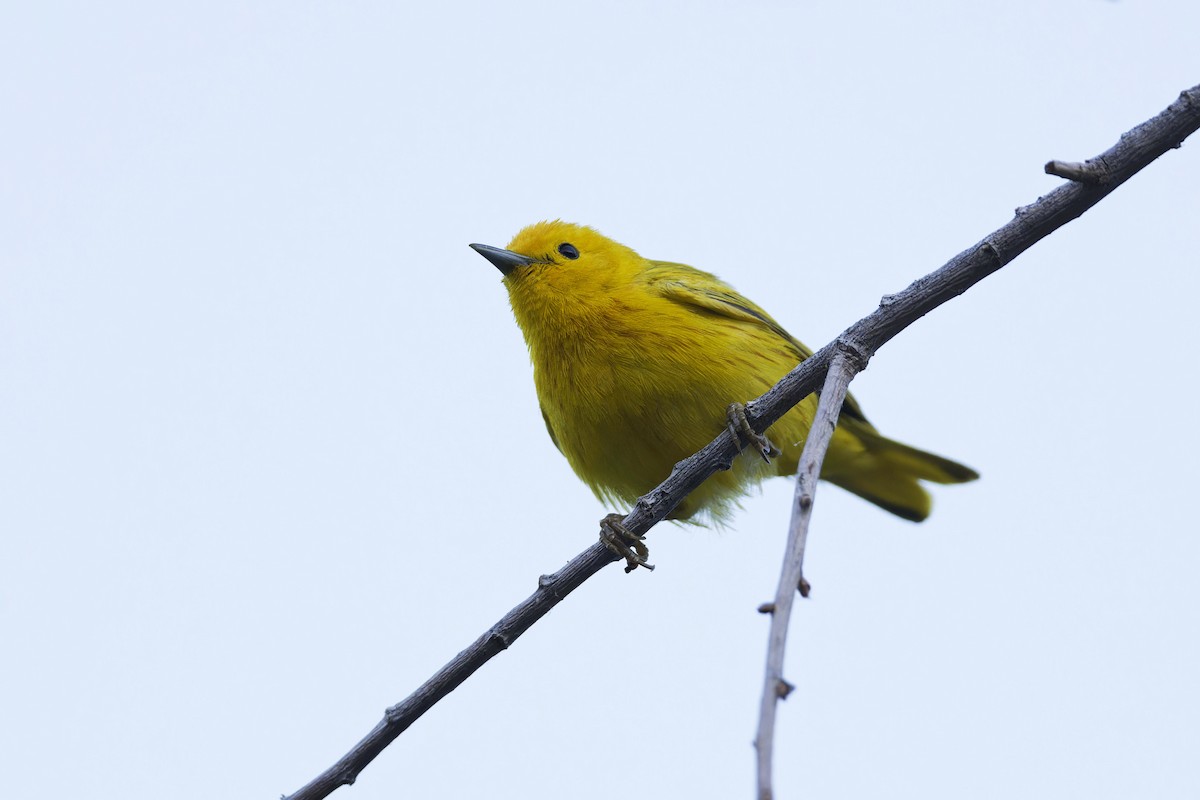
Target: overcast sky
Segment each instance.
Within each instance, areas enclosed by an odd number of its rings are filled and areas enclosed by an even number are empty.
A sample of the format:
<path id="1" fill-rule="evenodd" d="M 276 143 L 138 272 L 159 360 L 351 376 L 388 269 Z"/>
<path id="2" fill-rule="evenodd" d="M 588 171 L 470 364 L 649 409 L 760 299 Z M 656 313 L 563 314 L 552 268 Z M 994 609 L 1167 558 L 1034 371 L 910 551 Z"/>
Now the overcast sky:
<path id="1" fill-rule="evenodd" d="M 294 791 L 336 760 L 404 696 L 595 538 L 602 507 L 544 435 L 525 350 L 497 272 L 466 244 L 504 245 L 523 224 L 554 217 L 589 224 L 649 257 L 686 262 L 719 274 L 814 348 L 1059 184 L 1041 165 L 1096 155 L 1200 80 L 1200 5 L 1189 0 L 788 3 L 8 3 L 0 13 L 0 765 L 8 798 L 272 798 Z M 1084 216 L 886 345 L 852 388 L 881 431 L 972 465 L 982 481 L 936 489 L 933 518 L 912 526 L 828 485 L 818 495 L 806 572 L 814 594 L 797 608 L 786 674 L 798 689 L 781 708 L 776 778 L 781 798 L 1120 798 L 1200 796 L 1200 538 L 1197 525 L 1196 298 L 1200 293 L 1200 140 L 1169 153 Z M 774 593 L 793 485 L 779 478 L 749 498 L 728 532 L 663 525 L 649 539 L 657 572 L 603 571 L 402 736 L 338 798 L 749 798 L 767 622 L 754 608 Z"/>

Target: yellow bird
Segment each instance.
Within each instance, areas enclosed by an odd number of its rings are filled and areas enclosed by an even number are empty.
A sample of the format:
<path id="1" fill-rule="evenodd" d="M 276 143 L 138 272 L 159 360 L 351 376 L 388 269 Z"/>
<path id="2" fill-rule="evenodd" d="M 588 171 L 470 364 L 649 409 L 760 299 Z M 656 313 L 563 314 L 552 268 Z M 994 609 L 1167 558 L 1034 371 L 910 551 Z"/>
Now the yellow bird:
<path id="1" fill-rule="evenodd" d="M 528 345 L 540 407 L 551 438 L 574 470 L 602 501 L 614 501 L 626 507 L 668 477 L 673 465 L 702 448 L 726 427 L 729 404 L 754 400 L 812 353 L 763 310 L 713 275 L 682 264 L 647 259 L 589 227 L 552 220 L 523 228 L 504 249 L 477 244 L 470 246 L 501 270 L 514 315 Z M 932 500 L 919 481 L 959 484 L 979 476 L 968 467 L 883 437 L 867 420 L 854 397 L 847 396 L 820 477 L 906 519 L 920 522 L 930 514 Z M 780 452 L 770 463 L 751 448 L 741 452 L 730 470 L 715 473 L 677 507 L 669 518 L 725 521 L 740 496 L 767 476 L 793 474 L 817 405 L 812 395 L 780 419 L 765 433 Z"/>

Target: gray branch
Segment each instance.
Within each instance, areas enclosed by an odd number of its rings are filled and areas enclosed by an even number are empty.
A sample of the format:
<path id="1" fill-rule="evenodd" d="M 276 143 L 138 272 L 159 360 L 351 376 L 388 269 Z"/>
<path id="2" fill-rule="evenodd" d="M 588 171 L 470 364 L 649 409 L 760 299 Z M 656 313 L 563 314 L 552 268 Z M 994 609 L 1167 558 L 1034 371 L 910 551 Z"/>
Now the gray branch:
<path id="1" fill-rule="evenodd" d="M 1104 182 L 1073 182 L 1060 187 L 1030 205 L 1018 209 L 1013 220 L 936 271 L 914 282 L 905 291 L 883 298 L 878 309 L 849 328 L 839 339 L 855 342 L 868 356 L 913 322 L 1007 264 L 1039 240 L 1080 215 L 1167 150 L 1179 147 L 1186 137 L 1200 128 L 1200 85 L 1186 91 L 1161 114 L 1123 135 L 1117 144 L 1098 158 L 1105 166 Z M 339 761 L 285 800 L 315 800 L 326 797 L 341 785 L 352 784 L 363 769 L 420 716 L 523 633 L 578 586 L 617 557 L 598 541 L 554 574 L 540 577 L 537 590 L 404 700 L 385 711 L 383 719 Z M 727 429 L 699 452 L 676 465 L 667 480 L 638 500 L 623 524 L 635 534 L 644 534 L 711 474 L 729 467 L 742 446 Z M 747 416 L 756 432 L 764 431 L 823 382 L 838 345 L 836 340 L 817 351 L 765 394 L 747 406 Z"/>
<path id="2" fill-rule="evenodd" d="M 786 549 L 774 602 L 768 608 L 772 615 L 768 641 L 768 652 L 760 710 L 759 726 L 756 739 L 758 797 L 764 800 L 772 798 L 772 766 L 776 712 L 779 701 L 786 698 L 793 688 L 783 677 L 783 666 L 791 614 L 797 592 L 807 596 L 807 585 L 803 577 L 803 562 L 808 528 L 820 473 L 851 380 L 866 367 L 869 356 L 865 349 L 843 337 L 835 343 L 838 347 L 826 376 L 814 420 L 800 457 L 791 519 Z"/>

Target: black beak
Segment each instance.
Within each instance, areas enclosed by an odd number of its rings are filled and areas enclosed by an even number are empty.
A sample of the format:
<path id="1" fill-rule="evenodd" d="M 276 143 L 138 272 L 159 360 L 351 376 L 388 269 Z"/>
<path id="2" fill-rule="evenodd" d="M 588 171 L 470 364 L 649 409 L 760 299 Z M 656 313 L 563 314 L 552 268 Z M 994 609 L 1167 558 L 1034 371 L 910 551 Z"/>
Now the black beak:
<path id="1" fill-rule="evenodd" d="M 470 244 L 469 246 L 499 269 L 505 276 L 517 268 L 535 263 L 535 259 L 507 250 L 483 244 Z"/>

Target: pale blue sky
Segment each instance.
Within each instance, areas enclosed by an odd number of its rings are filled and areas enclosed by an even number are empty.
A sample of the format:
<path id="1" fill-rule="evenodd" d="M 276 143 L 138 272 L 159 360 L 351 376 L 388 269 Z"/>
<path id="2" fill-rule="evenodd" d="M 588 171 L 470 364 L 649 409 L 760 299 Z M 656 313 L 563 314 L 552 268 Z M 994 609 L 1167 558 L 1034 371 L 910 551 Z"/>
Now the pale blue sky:
<path id="1" fill-rule="evenodd" d="M 1093 156 L 1200 80 L 1197 3 L 1099 0 L 867 3 L 711 3 L 8 4 L 0 17 L 0 352 L 0 768 L 10 797 L 271 798 L 296 789 L 339 757 L 405 695 L 594 538 L 604 512 L 545 437 L 524 348 L 495 270 L 466 243 L 504 244 L 524 224 L 554 216 L 592 225 L 650 257 L 683 261 L 719 274 L 815 347 L 1060 183 L 1041 164 Z M 815 591 L 796 614 L 776 761 L 781 798 L 1183 797 L 1200 795 L 1200 551 L 1195 514 L 1197 432 L 1192 354 L 1200 245 L 1200 141 L 1158 161 L 1092 211 L 885 347 L 852 389 L 885 433 L 964 461 L 984 474 L 980 483 L 937 490 L 932 520 L 908 525 L 830 486 L 819 493 L 807 571 Z M 656 573 L 603 572 L 407 732 L 338 797 L 752 797 L 752 747 L 767 623 L 754 609 L 774 592 L 792 485 L 775 480 L 721 533 L 665 525 L 650 535 Z"/>

